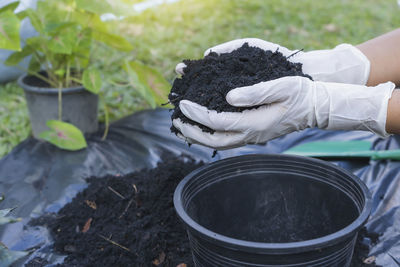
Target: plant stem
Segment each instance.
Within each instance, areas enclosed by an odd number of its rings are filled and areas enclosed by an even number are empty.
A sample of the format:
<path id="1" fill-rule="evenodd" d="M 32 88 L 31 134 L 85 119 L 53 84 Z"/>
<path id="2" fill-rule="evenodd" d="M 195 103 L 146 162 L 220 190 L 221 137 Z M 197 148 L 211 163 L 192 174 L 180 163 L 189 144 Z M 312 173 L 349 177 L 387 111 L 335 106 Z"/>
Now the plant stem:
<path id="1" fill-rule="evenodd" d="M 304 49 L 304 48 L 297 51 L 286 57 L 286 59 L 289 59 L 291 57 L 304 50 Z"/>
<path id="2" fill-rule="evenodd" d="M 70 77 L 70 80 L 75 82 L 81 85 L 82 83 L 82 81 L 76 78 L 72 77 Z"/>
<path id="3" fill-rule="evenodd" d="M 46 78 L 38 73 L 35 75 L 34 73 L 30 72 L 28 72 L 29 74 L 34 75 L 46 82 L 52 87 L 57 87 L 57 85 L 56 80 L 52 79 L 50 72 L 47 70 L 46 72 L 48 76 L 48 78 Z M 44 63 L 46 65 L 47 69 L 50 69 L 50 67 L 47 61 L 46 60 L 42 61 L 41 62 L 41 58 L 38 52 L 36 51 L 34 51 L 33 54 L 33 56 L 35 56 L 41 67 Z"/>
<path id="4" fill-rule="evenodd" d="M 67 89 L 70 85 L 70 61 L 68 58 L 67 62 L 66 73 L 66 87 Z"/>
<path id="5" fill-rule="evenodd" d="M 17 65 L 13 66 L 24 72 L 26 72 L 30 75 L 34 76 L 44 81 L 54 88 L 57 87 L 57 84 L 55 84 L 50 80 L 45 77 L 37 72 L 31 71 L 29 69 L 25 69 L 25 68 L 18 66 L 20 65 Z"/>
<path id="6" fill-rule="evenodd" d="M 125 247 L 126 246 L 121 245 L 114 241 L 102 235 L 98 234 L 99 237 L 100 235 L 100 237 L 114 245 L 115 245 L 129 252 L 130 252 L 129 248 Z"/>
<path id="7" fill-rule="evenodd" d="M 58 117 L 59 121 L 62 121 L 62 82 L 59 82 L 58 91 Z"/>
<path id="8" fill-rule="evenodd" d="M 104 133 L 102 139 L 103 142 L 106 138 L 108 134 L 109 128 L 109 115 L 108 108 L 105 101 L 103 101 L 104 105 L 105 117 L 105 128 Z"/>
<path id="9" fill-rule="evenodd" d="M 76 66 L 78 77 L 82 78 L 80 77 L 81 71 L 81 67 L 78 59 L 76 62 Z"/>
<path id="10" fill-rule="evenodd" d="M 52 53 L 47 49 L 46 43 L 42 43 L 42 48 L 44 51 L 45 56 L 44 63 L 46 66 L 46 71 L 49 79 L 55 83 L 53 84 L 58 84 L 58 80 L 55 74 L 54 73 L 53 69 L 55 66 Z M 46 59 L 47 57 L 47 61 Z"/>
<path id="11" fill-rule="evenodd" d="M 50 85 L 52 87 L 57 87 L 57 85 L 52 81 L 48 79 L 44 76 L 38 73 L 39 72 L 34 72 L 27 70 L 28 74 L 32 75 L 44 81 Z"/>

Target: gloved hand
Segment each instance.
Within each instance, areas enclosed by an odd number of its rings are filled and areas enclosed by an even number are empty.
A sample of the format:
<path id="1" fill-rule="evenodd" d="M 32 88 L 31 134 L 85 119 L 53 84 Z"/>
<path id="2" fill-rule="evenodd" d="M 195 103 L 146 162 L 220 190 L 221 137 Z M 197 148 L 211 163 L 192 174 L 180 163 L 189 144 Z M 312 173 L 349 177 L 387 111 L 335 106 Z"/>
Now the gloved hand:
<path id="1" fill-rule="evenodd" d="M 218 54 L 225 53 L 229 53 L 239 48 L 246 42 L 251 46 L 260 48 L 264 50 L 278 51 L 288 58 L 289 61 L 303 63 L 303 73 L 310 75 L 315 81 L 320 81 L 355 84 L 365 85 L 368 80 L 370 68 L 370 63 L 367 57 L 359 50 L 355 47 L 349 44 L 341 44 L 333 49 L 325 50 L 318 50 L 307 52 L 298 51 L 297 53 L 277 44 L 255 38 L 247 38 L 243 39 L 239 39 L 227 42 L 205 50 L 204 56 L 208 55 L 211 51 Z M 176 67 L 177 74 L 184 74 L 185 63 L 179 63 Z"/>
<path id="2" fill-rule="evenodd" d="M 257 108 L 246 110 L 242 112 L 217 112 L 187 100 L 180 101 L 180 108 L 184 115 L 193 120 L 216 131 L 212 134 L 203 132 L 199 127 L 184 123 L 178 119 L 174 120 L 173 124 L 183 135 L 189 143 L 197 143 L 218 149 L 226 149 L 241 146 L 247 144 L 262 143 L 285 134 L 311 127 L 318 127 L 322 129 L 341 130 L 368 130 L 384 137 L 388 135 L 385 129 L 388 104 L 390 98 L 395 87 L 393 83 L 389 82 L 373 87 L 358 85 L 312 81 L 308 78 L 297 76 L 290 76 L 250 86 L 233 89 L 227 94 L 226 99 L 233 106 L 242 107 L 261 106 Z"/>

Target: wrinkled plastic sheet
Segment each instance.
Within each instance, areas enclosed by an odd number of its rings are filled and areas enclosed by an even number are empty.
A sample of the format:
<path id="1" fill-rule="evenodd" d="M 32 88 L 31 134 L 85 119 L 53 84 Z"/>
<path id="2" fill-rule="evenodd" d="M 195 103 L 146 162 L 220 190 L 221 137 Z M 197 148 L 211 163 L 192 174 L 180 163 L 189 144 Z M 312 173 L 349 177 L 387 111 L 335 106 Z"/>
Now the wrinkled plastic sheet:
<path id="1" fill-rule="evenodd" d="M 154 167 L 164 152 L 178 155 L 184 153 L 196 159 L 208 162 L 232 156 L 255 153 L 280 153 L 296 145 L 312 141 L 333 140 L 368 140 L 373 142 L 372 150 L 400 149 L 400 136 L 392 136 L 386 139 L 382 139 L 370 133 L 358 131 L 348 132 L 311 129 L 293 133 L 271 141 L 264 145 L 251 145 L 240 148 L 221 151 L 212 159 L 213 150 L 197 145 L 189 146 L 170 132 L 170 113 L 166 108 L 136 113 L 112 124 L 106 141 L 101 141 L 101 134 L 96 134 L 88 137 L 88 149 L 76 152 L 62 151 L 47 143 L 29 138 L 21 143 L 8 155 L 0 160 L 0 190 L 7 198 L 0 204 L 0 208 L 17 207 L 13 212 L 14 216 L 21 217 L 23 221 L 0 228 L 0 241 L 13 250 L 34 250 L 29 256 L 19 261 L 17 267 L 37 256 L 43 257 L 53 263 L 63 262 L 63 255 L 53 254 L 51 250 L 51 237 L 46 228 L 27 226 L 28 221 L 47 212 L 56 212 L 87 186 L 85 178 L 92 176 L 104 176 L 108 174 L 126 174 L 144 168 Z M 373 202 L 372 213 L 367 225 L 369 231 L 382 233 L 379 242 L 371 247 L 370 254 L 376 256 L 376 263 L 387 267 L 400 265 L 400 161 L 382 160 L 376 161 L 348 159 L 332 162 L 351 171 L 365 182 L 372 193 Z"/>

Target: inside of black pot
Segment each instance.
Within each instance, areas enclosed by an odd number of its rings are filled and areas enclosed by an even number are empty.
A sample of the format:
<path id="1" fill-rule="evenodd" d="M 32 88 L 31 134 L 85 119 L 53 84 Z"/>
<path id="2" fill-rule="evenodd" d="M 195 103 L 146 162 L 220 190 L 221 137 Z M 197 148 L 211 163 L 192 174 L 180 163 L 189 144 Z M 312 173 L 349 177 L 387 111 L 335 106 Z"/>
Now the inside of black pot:
<path id="1" fill-rule="evenodd" d="M 299 175 L 276 173 L 241 175 L 213 183 L 198 193 L 187 205 L 187 212 L 191 218 L 204 227 L 216 233 L 241 240 L 272 243 L 281 243 L 303 241 L 326 236 L 342 229 L 352 223 L 358 217 L 359 212 L 355 204 L 348 195 L 331 185 Z"/>

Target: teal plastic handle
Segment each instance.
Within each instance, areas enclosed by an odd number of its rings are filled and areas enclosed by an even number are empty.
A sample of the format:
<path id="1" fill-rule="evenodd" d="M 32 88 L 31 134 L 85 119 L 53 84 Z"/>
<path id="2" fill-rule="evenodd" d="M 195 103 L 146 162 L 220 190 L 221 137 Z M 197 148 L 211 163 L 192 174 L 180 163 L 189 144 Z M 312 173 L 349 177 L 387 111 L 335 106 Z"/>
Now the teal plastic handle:
<path id="1" fill-rule="evenodd" d="M 353 141 L 323 141 L 311 142 L 299 145 L 292 148 L 282 153 L 286 154 L 290 154 L 313 157 L 322 158 L 330 157 L 331 158 L 353 158 L 364 157 L 369 158 L 373 160 L 382 160 L 387 159 L 396 160 L 400 161 L 400 149 L 388 150 L 370 150 L 371 142 L 367 141 L 362 141 L 357 140 Z"/>
<path id="2" fill-rule="evenodd" d="M 375 152 L 371 157 L 372 160 L 389 159 L 396 160 L 400 160 L 400 150 L 398 149 L 393 150 L 373 151 Z"/>

